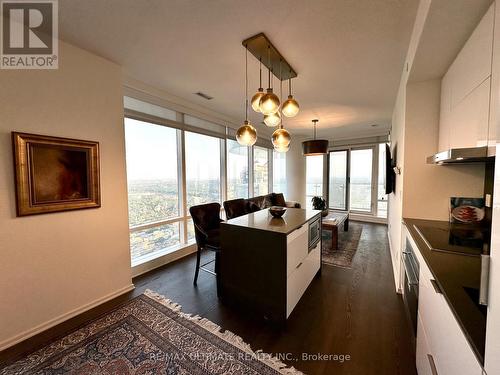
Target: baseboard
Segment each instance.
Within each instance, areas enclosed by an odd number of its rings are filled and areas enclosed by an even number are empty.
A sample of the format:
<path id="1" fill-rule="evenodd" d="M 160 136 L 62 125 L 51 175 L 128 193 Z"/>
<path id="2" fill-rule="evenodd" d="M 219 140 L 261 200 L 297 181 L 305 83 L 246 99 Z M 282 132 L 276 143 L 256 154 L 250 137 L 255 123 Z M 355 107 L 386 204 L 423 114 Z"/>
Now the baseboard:
<path id="1" fill-rule="evenodd" d="M 132 267 L 132 276 L 133 278 L 165 265 L 179 259 L 187 256 L 197 251 L 196 243 L 191 245 L 185 246 L 177 250 L 168 253 L 144 263 L 139 264 Z"/>
<path id="2" fill-rule="evenodd" d="M 131 284 L 100 298 L 52 319 L 33 328 L 25 331 L 12 337 L 0 342 L 0 351 L 4 350 L 27 339 L 70 319 L 97 306 L 132 290 L 136 287 L 132 284 Z"/>
<path id="3" fill-rule="evenodd" d="M 375 216 L 368 215 L 356 214 L 351 212 L 350 214 L 349 212 L 349 219 L 355 221 L 383 224 L 387 224 L 387 218 L 383 218 Z"/>

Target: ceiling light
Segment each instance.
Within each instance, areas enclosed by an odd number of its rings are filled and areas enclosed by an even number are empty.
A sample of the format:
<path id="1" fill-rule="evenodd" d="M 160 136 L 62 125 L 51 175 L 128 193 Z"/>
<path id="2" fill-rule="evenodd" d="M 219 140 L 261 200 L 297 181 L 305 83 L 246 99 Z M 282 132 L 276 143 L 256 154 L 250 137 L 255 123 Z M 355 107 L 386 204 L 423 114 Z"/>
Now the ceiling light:
<path id="1" fill-rule="evenodd" d="M 328 151 L 329 140 L 316 140 L 316 125 L 319 120 L 315 119 L 312 121 L 314 125 L 313 140 L 306 141 L 302 142 L 303 152 L 303 156 L 309 156 L 326 154 Z"/>
<path id="2" fill-rule="evenodd" d="M 265 115 L 264 118 L 264 123 L 269 127 L 275 127 L 279 125 L 281 121 L 281 117 L 279 111 L 276 112 L 269 115 Z"/>
<path id="3" fill-rule="evenodd" d="M 263 95 L 261 99 L 260 98 L 259 107 L 260 111 L 265 115 L 269 115 L 277 112 L 279 108 L 280 103 L 278 97 L 273 93 L 273 89 L 268 87 L 267 92 L 267 93 Z"/>
<path id="4" fill-rule="evenodd" d="M 274 149 L 276 151 L 282 153 L 286 152 L 290 149 L 290 145 L 286 146 L 283 146 L 279 147 L 275 146 Z"/>
<path id="5" fill-rule="evenodd" d="M 264 96 L 264 91 L 262 87 L 262 61 L 263 60 L 259 59 L 259 87 L 257 93 L 254 94 L 251 100 L 251 104 L 252 108 L 255 112 L 261 112 L 259 107 L 262 96 Z"/>
<path id="6" fill-rule="evenodd" d="M 245 120 L 243 125 L 238 129 L 236 135 L 236 139 L 239 144 L 243 146 L 250 146 L 254 145 L 257 139 L 257 134 L 256 129 L 252 126 L 248 120 Z"/>
<path id="7" fill-rule="evenodd" d="M 261 97 L 259 104 L 259 108 L 261 112 L 265 115 L 269 115 L 278 111 L 280 104 L 279 98 L 273 92 L 271 85 L 271 72 L 270 65 L 271 67 L 270 58 L 270 46 L 268 45 L 268 60 L 269 65 L 268 70 L 268 87 L 265 94 Z"/>
<path id="8" fill-rule="evenodd" d="M 252 97 L 251 102 L 252 109 L 256 112 L 261 112 L 259 107 L 261 98 L 265 95 L 262 87 L 259 87 L 258 92 Z"/>
<path id="9" fill-rule="evenodd" d="M 283 117 L 279 123 L 280 127 L 272 135 L 271 141 L 276 151 L 281 152 L 286 152 L 289 150 L 289 146 L 291 141 L 291 137 L 288 131 L 284 129 L 283 122 Z M 282 96 L 282 81 L 280 78 L 280 100 Z M 280 58 L 280 77 L 282 77 L 282 73 L 281 69 L 282 65 L 282 61 Z M 283 116 L 280 116 L 281 107 L 277 113 L 279 117 Z M 266 118 L 263 120 L 266 121 Z"/>
<path id="10" fill-rule="evenodd" d="M 287 147 L 288 147 L 291 141 L 291 137 L 289 133 L 286 129 L 282 128 L 278 128 L 272 135 L 272 143 L 274 147 L 282 148 Z"/>
<path id="11" fill-rule="evenodd" d="M 282 108 L 282 112 L 284 116 L 288 117 L 292 117 L 296 116 L 299 111 L 299 106 L 298 102 L 294 99 L 292 94 L 291 91 L 291 78 L 289 78 L 289 92 L 288 99 L 283 103 Z"/>
<path id="12" fill-rule="evenodd" d="M 248 119 L 248 49 L 245 44 L 246 51 L 245 52 L 245 120 L 243 124 L 237 131 L 236 135 L 236 139 L 239 144 L 243 146 L 251 146 L 256 143 L 257 138 L 257 134 L 256 130 L 250 123 Z"/>

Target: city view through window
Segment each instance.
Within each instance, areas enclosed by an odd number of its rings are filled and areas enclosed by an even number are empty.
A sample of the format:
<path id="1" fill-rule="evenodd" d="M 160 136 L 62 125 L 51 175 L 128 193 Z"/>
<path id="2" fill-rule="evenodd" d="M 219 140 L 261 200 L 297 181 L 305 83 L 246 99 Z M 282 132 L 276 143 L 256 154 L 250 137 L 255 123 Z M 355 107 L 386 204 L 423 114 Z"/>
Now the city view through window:
<path id="1" fill-rule="evenodd" d="M 314 156 L 306 156 L 306 204 L 308 208 L 312 208 L 312 197 L 317 196 L 323 197 L 323 155 L 316 155 Z"/>
<path id="2" fill-rule="evenodd" d="M 248 161 L 248 147 L 240 146 L 237 141 L 228 139 L 226 144 L 227 150 L 227 199 L 248 198 L 248 183 L 249 178 Z"/>
<path id="3" fill-rule="evenodd" d="M 211 202 L 222 202 L 223 197 L 221 175 L 225 175 L 227 188 L 226 199 L 247 198 L 249 194 L 249 148 L 240 146 L 235 140 L 214 137 L 188 131 L 184 131 L 185 179 L 186 183 L 186 206 L 183 210 L 182 193 L 181 162 L 178 155 L 182 131 L 164 126 L 126 118 L 125 124 L 130 236 L 132 263 L 137 264 L 150 257 L 194 240 L 194 227 L 188 211 L 190 206 Z M 253 152 L 254 195 L 267 194 L 269 189 L 269 149 L 255 146 Z M 277 158 L 277 164 L 275 168 L 277 180 L 273 181 L 273 186 L 278 186 L 282 189 L 286 189 L 286 174 L 284 158 Z M 221 171 L 221 153 L 225 143 L 227 171 Z"/>
<path id="4" fill-rule="evenodd" d="M 329 208 L 344 210 L 348 209 L 359 212 L 372 213 L 372 188 L 377 192 L 376 213 L 377 217 L 387 218 L 387 196 L 385 193 L 385 144 L 383 143 L 368 148 L 333 151 L 329 153 Z M 377 166 L 376 170 L 378 174 L 374 182 L 372 176 L 374 165 L 377 161 Z M 347 196 L 347 190 L 349 187 L 349 196 Z M 349 170 L 347 167 L 349 163 Z M 348 177 L 348 170 L 350 174 Z"/>
<path id="5" fill-rule="evenodd" d="M 268 194 L 269 186 L 268 176 L 269 160 L 269 154 L 268 149 L 262 147 L 254 146 L 254 196 L 258 196 Z"/>
<path id="6" fill-rule="evenodd" d="M 194 227 L 188 211 L 189 206 L 211 202 L 222 203 L 222 199 L 248 198 L 250 183 L 253 187 L 253 197 L 269 193 L 269 167 L 273 168 L 271 185 L 274 192 L 286 193 L 286 155 L 255 145 L 250 155 L 250 148 L 240 146 L 236 141 L 185 131 L 183 138 L 181 130 L 127 118 L 125 124 L 130 238 L 132 263 L 137 264 L 150 257 L 194 240 Z M 373 150 L 378 152 L 378 175 L 376 179 L 377 203 L 377 215 L 385 218 L 387 214 L 387 198 L 384 191 L 385 171 L 385 147 L 382 143 L 375 148 L 351 150 L 350 167 L 351 178 L 349 192 L 351 210 L 371 212 L 372 164 L 375 160 Z M 329 185 L 329 208 L 347 209 L 347 151 L 330 152 Z M 306 203 L 309 208 L 312 196 L 323 196 L 323 156 L 313 156 L 306 159 Z M 180 150 L 182 137 L 184 141 L 186 207 L 183 208 Z M 226 170 L 221 170 L 222 152 L 225 148 L 226 155 Z M 226 192 L 222 191 L 222 176 L 226 177 Z M 249 179 L 249 162 L 253 170 L 253 182 Z"/>

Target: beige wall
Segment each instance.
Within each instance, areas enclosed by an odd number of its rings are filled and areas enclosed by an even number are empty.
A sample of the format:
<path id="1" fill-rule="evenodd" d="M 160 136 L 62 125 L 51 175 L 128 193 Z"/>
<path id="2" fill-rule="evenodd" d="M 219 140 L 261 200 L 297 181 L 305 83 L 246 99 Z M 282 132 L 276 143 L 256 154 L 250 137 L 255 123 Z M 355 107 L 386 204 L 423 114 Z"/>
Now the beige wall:
<path id="1" fill-rule="evenodd" d="M 60 42 L 60 70 L 50 71 L 0 71 L 0 244 L 1 250 L 0 273 L 0 349 L 10 345 L 96 304 L 132 288 L 131 279 L 127 209 L 121 68 L 115 64 L 70 45 Z M 99 141 L 101 154 L 101 182 L 102 208 L 48 214 L 17 218 L 15 212 L 15 197 L 11 140 L 11 131 L 18 131 Z"/>
<path id="2" fill-rule="evenodd" d="M 400 256 L 402 225 L 403 184 L 404 168 L 404 153 L 405 147 L 404 143 L 405 119 L 406 91 L 406 84 L 400 86 L 392 118 L 391 140 L 391 156 L 395 162 L 396 166 L 400 168 L 401 174 L 396 174 L 394 193 L 389 194 L 388 203 L 388 229 L 390 244 L 391 255 L 393 264 L 393 269 L 396 285 L 399 285 L 399 278 Z"/>
<path id="3" fill-rule="evenodd" d="M 408 84 L 406 90 L 405 149 L 405 156 L 404 165 L 405 173 L 403 191 L 403 217 L 428 219 L 433 220 L 449 220 L 449 213 L 450 197 L 454 196 L 471 197 L 482 197 L 484 190 L 484 163 L 465 165 L 445 165 L 441 166 L 426 164 L 426 157 L 438 152 L 439 123 L 440 111 L 440 95 L 441 79 L 428 81 Z"/>
<path id="4" fill-rule="evenodd" d="M 390 241 L 391 253 L 396 289 L 400 290 L 400 280 L 401 276 L 400 272 L 401 264 L 400 260 L 401 248 L 402 222 L 403 190 L 403 181 L 405 173 L 404 163 L 405 153 L 405 128 L 406 94 L 406 87 L 408 79 L 426 20 L 431 2 L 431 0 L 420 0 L 415 21 L 407 53 L 405 67 L 404 65 L 396 101 L 393 112 L 391 127 L 391 150 L 393 155 L 397 160 L 397 165 L 400 169 L 400 174 L 396 176 L 396 181 L 395 192 L 389 195 L 388 226 L 388 233 Z"/>
<path id="5" fill-rule="evenodd" d="M 306 167 L 305 158 L 302 154 L 302 143 L 303 139 L 292 135 L 292 140 L 290 149 L 286 154 L 286 166 L 287 190 L 286 199 L 290 201 L 297 201 L 301 203 L 302 207 L 306 206 L 305 198 L 306 194 Z"/>

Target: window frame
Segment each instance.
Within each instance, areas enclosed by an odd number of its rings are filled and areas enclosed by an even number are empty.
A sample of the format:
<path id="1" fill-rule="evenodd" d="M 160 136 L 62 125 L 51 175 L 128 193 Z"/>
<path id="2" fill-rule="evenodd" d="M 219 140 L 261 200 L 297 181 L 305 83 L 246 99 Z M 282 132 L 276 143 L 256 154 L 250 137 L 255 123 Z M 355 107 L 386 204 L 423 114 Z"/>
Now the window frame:
<path id="1" fill-rule="evenodd" d="M 341 146 L 329 148 L 327 156 L 326 183 L 327 187 L 326 192 L 328 205 L 331 210 L 348 212 L 356 215 L 373 217 L 379 219 L 385 220 L 388 218 L 379 216 L 378 209 L 378 185 L 379 163 L 379 145 L 388 143 L 386 142 L 376 142 L 374 143 L 359 144 L 350 146 Z M 371 187 L 371 202 L 370 211 L 365 211 L 353 210 L 350 208 L 351 204 L 351 196 L 350 192 L 351 178 L 351 152 L 357 150 L 362 150 L 364 149 L 372 149 L 372 164 Z M 347 189 L 346 197 L 347 201 L 346 204 L 347 208 L 346 210 L 342 210 L 331 208 L 329 204 L 330 200 L 329 199 L 330 177 L 329 173 L 330 169 L 330 157 L 329 159 L 330 152 L 334 152 L 336 151 L 347 151 L 346 167 L 347 173 Z"/>
<path id="2" fill-rule="evenodd" d="M 156 251 L 131 260 L 134 277 L 168 262 L 162 262 L 158 259 L 194 246 L 195 239 L 188 240 L 188 227 L 192 219 L 187 204 L 186 157 L 185 131 L 218 138 L 220 143 L 220 193 L 221 213 L 224 213 L 222 204 L 227 198 L 228 181 L 227 176 L 227 139 L 233 140 L 232 134 L 234 130 L 226 125 L 224 134 L 190 125 L 184 123 L 184 113 L 176 111 L 176 121 L 126 108 L 124 108 L 124 117 L 123 124 L 125 128 L 125 119 L 129 118 L 155 125 L 168 127 L 176 130 L 177 140 L 177 176 L 178 186 L 179 216 L 129 227 L 129 233 L 153 228 L 168 224 L 179 223 L 179 244 Z M 267 149 L 268 165 L 268 193 L 273 192 L 273 148 L 260 143 L 248 148 L 248 157 L 247 161 L 248 173 L 248 197 L 254 197 L 254 147 Z"/>
<path id="3" fill-rule="evenodd" d="M 327 194 L 326 192 L 328 208 L 332 210 L 349 212 L 350 187 L 349 189 L 350 175 L 350 152 L 349 148 L 342 147 L 342 148 L 335 149 L 329 150 L 326 156 L 326 165 L 327 163 L 326 172 L 326 176 Z M 346 176 L 345 183 L 346 183 L 344 199 L 345 201 L 345 209 L 331 207 L 330 204 L 330 154 L 334 152 L 346 152 Z"/>
<path id="4" fill-rule="evenodd" d="M 251 147 L 252 151 L 252 194 L 251 196 L 254 197 L 255 195 L 255 182 L 254 178 L 255 174 L 255 148 L 257 147 L 267 151 L 267 191 L 264 195 L 272 193 L 273 182 L 272 175 L 273 164 L 272 157 L 272 149 L 259 144 L 260 145 L 254 145 Z"/>
<path id="5" fill-rule="evenodd" d="M 305 163 L 305 174 L 306 180 L 305 193 L 306 191 L 305 200 L 305 204 L 307 208 L 311 208 L 312 204 L 310 198 L 314 197 L 316 195 L 308 195 L 307 192 L 307 160 L 311 160 L 312 159 L 307 159 L 313 157 L 318 159 L 318 161 L 321 157 L 322 167 L 322 177 L 321 188 L 322 192 L 321 197 L 324 199 L 328 199 L 328 194 L 326 190 L 328 188 L 326 183 L 325 185 L 325 167 L 327 163 L 326 158 L 328 155 L 313 155 L 303 156 L 306 158 Z"/>
<path id="6" fill-rule="evenodd" d="M 228 137 L 226 137 L 226 139 L 224 143 L 225 150 L 224 155 L 225 155 L 224 160 L 224 169 L 222 169 L 226 172 L 224 173 L 225 181 L 225 196 L 223 200 L 223 201 L 227 200 L 228 196 L 229 176 L 228 167 L 227 169 L 228 161 L 228 146 L 227 144 L 229 140 L 232 141 L 236 142 L 236 140 L 234 140 Z M 250 197 L 250 176 L 249 159 L 250 149 L 253 149 L 253 147 L 248 147 L 247 150 L 247 158 L 246 163 L 248 176 L 247 191 L 247 197 Z M 240 147 L 244 147 L 246 146 L 242 146 Z M 232 198 L 235 199 L 237 198 Z"/>

